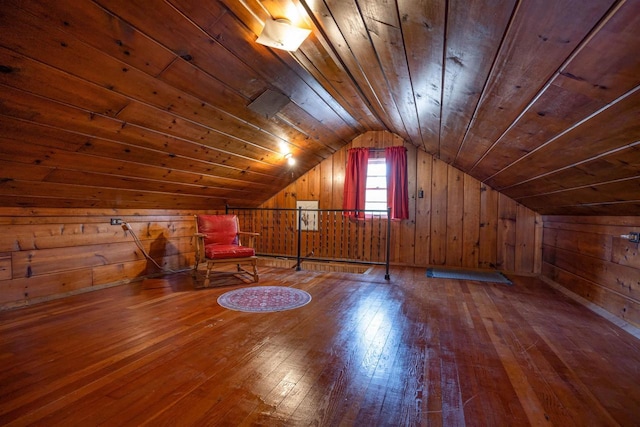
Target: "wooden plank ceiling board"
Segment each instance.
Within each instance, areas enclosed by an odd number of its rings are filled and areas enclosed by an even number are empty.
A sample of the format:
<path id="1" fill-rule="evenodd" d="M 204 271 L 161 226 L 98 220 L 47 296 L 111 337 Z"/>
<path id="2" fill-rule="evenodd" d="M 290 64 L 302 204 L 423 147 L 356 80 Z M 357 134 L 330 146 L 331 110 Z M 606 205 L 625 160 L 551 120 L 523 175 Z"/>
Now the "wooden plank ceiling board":
<path id="1" fill-rule="evenodd" d="M 578 49 L 567 63 L 553 78 L 549 85 L 495 147 L 500 153 L 492 153 L 477 163 L 478 173 L 484 178 L 493 177 L 514 162 L 518 155 L 517 151 L 530 153 L 560 133 L 577 125 L 583 120 L 595 114 L 601 109 L 618 102 L 629 92 L 637 88 L 640 83 L 640 56 L 624 54 L 629 50 L 640 51 L 640 40 L 635 29 L 640 25 L 640 14 L 626 7 L 621 7 L 617 13 L 608 15 L 598 32 Z M 488 180 L 488 184 L 503 187 L 497 178 Z M 615 34 L 612 38 L 606 34 Z M 629 108 L 634 105 L 627 103 Z M 598 120 L 596 116 L 590 119 Z"/>
<path id="2" fill-rule="evenodd" d="M 221 209 L 227 203 L 256 207 L 367 131 L 387 131 L 541 214 L 634 215 L 639 213 L 640 69 L 640 0 L 561 0 L 550 3 L 510 0 L 504 2 L 448 0 L 211 0 L 164 0 L 150 5 L 124 0 L 73 1 L 5 0 L 0 8 L 0 197 L 1 206 Z M 254 43 L 266 20 L 283 17 L 313 31 L 297 52 L 285 52 Z M 247 107 L 268 89 L 291 100 L 269 118 Z M 283 153 L 289 151 L 298 160 L 295 167 L 287 166 Z"/>
<path id="3" fill-rule="evenodd" d="M 439 157 L 449 163 L 455 160 L 489 74 L 495 56 L 516 2 L 512 1 L 501 2 L 481 1 L 469 3 L 461 0 L 451 2 L 448 6 L 444 50 L 443 54 L 445 58 L 443 75 L 442 104 Z"/>
<path id="4" fill-rule="evenodd" d="M 472 171 L 487 150 L 496 144 L 500 152 L 500 136 L 527 106 L 558 68 L 571 54 L 582 39 L 587 36 L 614 0 L 601 0 L 585 3 L 579 0 L 561 0 L 550 3 L 540 2 L 521 2 L 515 11 L 495 61 L 490 75 L 465 138 L 454 162 L 456 166 Z M 575 25 L 564 25 L 570 21 Z"/>
<path id="5" fill-rule="evenodd" d="M 608 182 L 637 176 L 637 170 L 634 165 L 640 164 L 640 141 L 632 144 L 590 159 L 563 169 L 559 169 L 548 175 L 542 175 L 536 178 L 505 190 L 512 198 L 520 198 L 535 194 L 540 194 L 563 190 L 567 188 L 574 188 L 583 185 L 594 185 L 600 182 Z"/>
<path id="6" fill-rule="evenodd" d="M 429 0 L 400 0 L 398 4 L 398 13 L 400 17 L 405 48 L 408 64 L 408 72 L 414 95 L 418 123 L 423 149 L 430 153 L 435 153 L 438 149 L 440 137 L 441 100 L 442 84 L 444 38 L 446 2 L 442 0 L 437 1 Z"/>

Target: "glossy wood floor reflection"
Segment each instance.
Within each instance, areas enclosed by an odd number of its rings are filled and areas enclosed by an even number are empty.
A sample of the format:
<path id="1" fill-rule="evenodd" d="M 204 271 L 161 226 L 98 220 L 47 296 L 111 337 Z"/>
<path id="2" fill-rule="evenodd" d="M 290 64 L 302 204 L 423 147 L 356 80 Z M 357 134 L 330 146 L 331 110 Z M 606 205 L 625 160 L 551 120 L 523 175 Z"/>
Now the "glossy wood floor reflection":
<path id="1" fill-rule="evenodd" d="M 0 424 L 61 426 L 184 425 L 351 425 L 516 426 L 537 425 L 578 426 L 637 425 L 640 419 L 640 341 L 534 278 L 514 278 L 515 286 L 426 278 L 424 269 L 394 269 L 391 282 L 385 282 L 382 269 L 363 275 L 262 268 L 260 285 L 296 286 L 309 292 L 314 298 L 307 306 L 286 312 L 257 314 L 230 311 L 217 306 L 216 297 L 239 286 L 195 290 L 190 275 L 182 274 L 99 291 L 0 314 Z"/>

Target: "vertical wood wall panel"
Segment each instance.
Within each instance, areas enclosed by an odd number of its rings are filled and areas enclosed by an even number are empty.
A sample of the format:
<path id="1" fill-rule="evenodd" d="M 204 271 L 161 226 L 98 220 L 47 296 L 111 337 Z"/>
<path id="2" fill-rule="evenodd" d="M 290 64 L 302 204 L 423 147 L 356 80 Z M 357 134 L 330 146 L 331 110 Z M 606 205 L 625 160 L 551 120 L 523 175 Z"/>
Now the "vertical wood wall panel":
<path id="1" fill-rule="evenodd" d="M 464 174 L 464 203 L 463 230 L 463 267 L 477 268 L 479 260 L 480 219 L 480 182 L 469 175 Z"/>
<path id="2" fill-rule="evenodd" d="M 640 252 L 638 243 L 632 243 L 619 236 L 633 232 L 640 232 L 640 217 L 585 217 L 563 216 L 543 216 L 543 259 L 542 272 L 544 276 L 613 314 L 635 325 L 640 327 Z"/>
<path id="3" fill-rule="evenodd" d="M 428 265 L 430 258 L 431 234 L 431 186 L 433 157 L 420 149 L 417 153 L 417 166 L 416 171 L 417 175 L 416 180 L 417 184 L 418 198 L 416 204 L 416 233 L 415 240 L 416 244 L 414 262 L 415 265 Z"/>
<path id="4" fill-rule="evenodd" d="M 541 239 L 539 235 L 541 228 L 539 216 L 498 192 L 423 151 L 407 146 L 410 219 L 392 223 L 391 262 L 397 265 L 414 265 L 418 266 L 439 265 L 473 268 L 497 268 L 505 271 L 526 274 L 540 273 L 541 267 Z M 319 206 L 325 209 L 342 209 L 344 177 L 348 149 L 352 147 L 380 148 L 403 145 L 402 139 L 386 131 L 365 133 L 324 161 L 316 168 L 266 202 L 262 207 L 295 208 L 296 200 L 319 200 Z M 309 188 L 309 182 L 319 182 L 321 186 L 316 195 Z M 289 233 L 281 224 L 281 233 Z M 338 248 L 346 242 L 334 242 Z M 518 261 L 516 264 L 516 248 L 518 248 Z"/>
<path id="5" fill-rule="evenodd" d="M 448 187 L 448 172 L 449 166 L 444 162 L 434 158 L 433 162 L 432 179 L 432 191 L 431 195 L 432 199 L 431 236 L 431 264 L 436 265 L 444 265 L 446 261 L 447 235 L 446 237 L 447 228 L 448 202 L 447 204 Z"/>
<path id="6" fill-rule="evenodd" d="M 515 270 L 516 232 L 517 210 L 517 203 L 513 200 L 501 194 L 500 193 L 498 203 L 499 214 L 498 221 L 498 235 L 497 256 L 502 262 L 500 268 L 511 271 Z"/>
<path id="7" fill-rule="evenodd" d="M 516 211 L 517 216 L 516 219 L 516 248 L 515 255 L 516 269 L 522 269 L 524 266 L 533 265 L 534 259 L 535 229 L 535 213 L 521 205 L 518 205 Z"/>
<path id="8" fill-rule="evenodd" d="M 333 176 L 333 158 L 328 158 L 321 162 L 320 167 L 320 198 L 319 209 L 330 209 L 333 205 L 333 192 L 334 182 L 332 178 Z"/>
<path id="9" fill-rule="evenodd" d="M 415 255 L 416 227 L 416 196 L 417 174 L 417 151 L 416 147 L 410 144 L 405 144 L 407 151 L 407 167 L 409 199 L 409 219 L 401 221 L 400 225 L 401 229 L 400 250 L 400 254 L 399 258 L 404 264 L 413 265 Z"/>
<path id="10" fill-rule="evenodd" d="M 496 267 L 500 264 L 497 259 L 497 247 L 498 243 L 497 238 L 498 202 L 498 193 L 487 185 L 482 184 L 480 189 L 481 193 L 480 228 L 479 267 L 487 269 Z"/>
<path id="11" fill-rule="evenodd" d="M 447 222 L 446 237 L 446 260 L 445 264 L 451 266 L 463 266 L 462 260 L 463 238 L 463 228 L 464 202 L 464 192 L 463 173 L 457 169 L 449 167 L 447 176 L 448 180 L 447 191 L 447 213 L 446 218 Z"/>

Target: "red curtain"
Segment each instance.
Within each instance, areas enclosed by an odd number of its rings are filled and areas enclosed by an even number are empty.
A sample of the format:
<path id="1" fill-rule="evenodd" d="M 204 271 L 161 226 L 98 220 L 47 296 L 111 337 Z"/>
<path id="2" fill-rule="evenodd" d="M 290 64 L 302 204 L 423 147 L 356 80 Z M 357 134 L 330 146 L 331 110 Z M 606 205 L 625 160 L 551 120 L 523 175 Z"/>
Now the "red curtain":
<path id="1" fill-rule="evenodd" d="M 409 219 L 408 196 L 407 161 L 406 152 L 406 148 L 401 146 L 385 147 L 385 159 L 387 170 L 387 199 L 388 205 L 391 209 L 391 219 Z"/>
<path id="2" fill-rule="evenodd" d="M 353 148 L 348 151 L 348 158 L 345 176 L 343 206 L 343 210 L 365 209 L 365 201 L 367 170 L 369 154 L 369 148 Z M 345 215 L 349 217 L 356 217 L 356 212 L 346 212 Z M 357 218 L 364 218 L 364 212 L 358 212 Z"/>

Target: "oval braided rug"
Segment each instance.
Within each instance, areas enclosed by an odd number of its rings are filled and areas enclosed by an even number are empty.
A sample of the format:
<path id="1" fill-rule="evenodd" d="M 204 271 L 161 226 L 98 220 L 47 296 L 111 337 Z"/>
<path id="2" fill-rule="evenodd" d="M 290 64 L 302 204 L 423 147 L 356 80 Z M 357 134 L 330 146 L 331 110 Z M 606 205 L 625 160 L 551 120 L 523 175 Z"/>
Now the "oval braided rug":
<path id="1" fill-rule="evenodd" d="M 218 304 L 225 308 L 237 311 L 250 312 L 274 312 L 288 310 L 298 308 L 308 304 L 311 300 L 311 295 L 303 290 L 288 287 L 274 286 L 258 286 L 254 287 L 243 288 L 227 292 L 221 295 L 217 300 Z"/>

